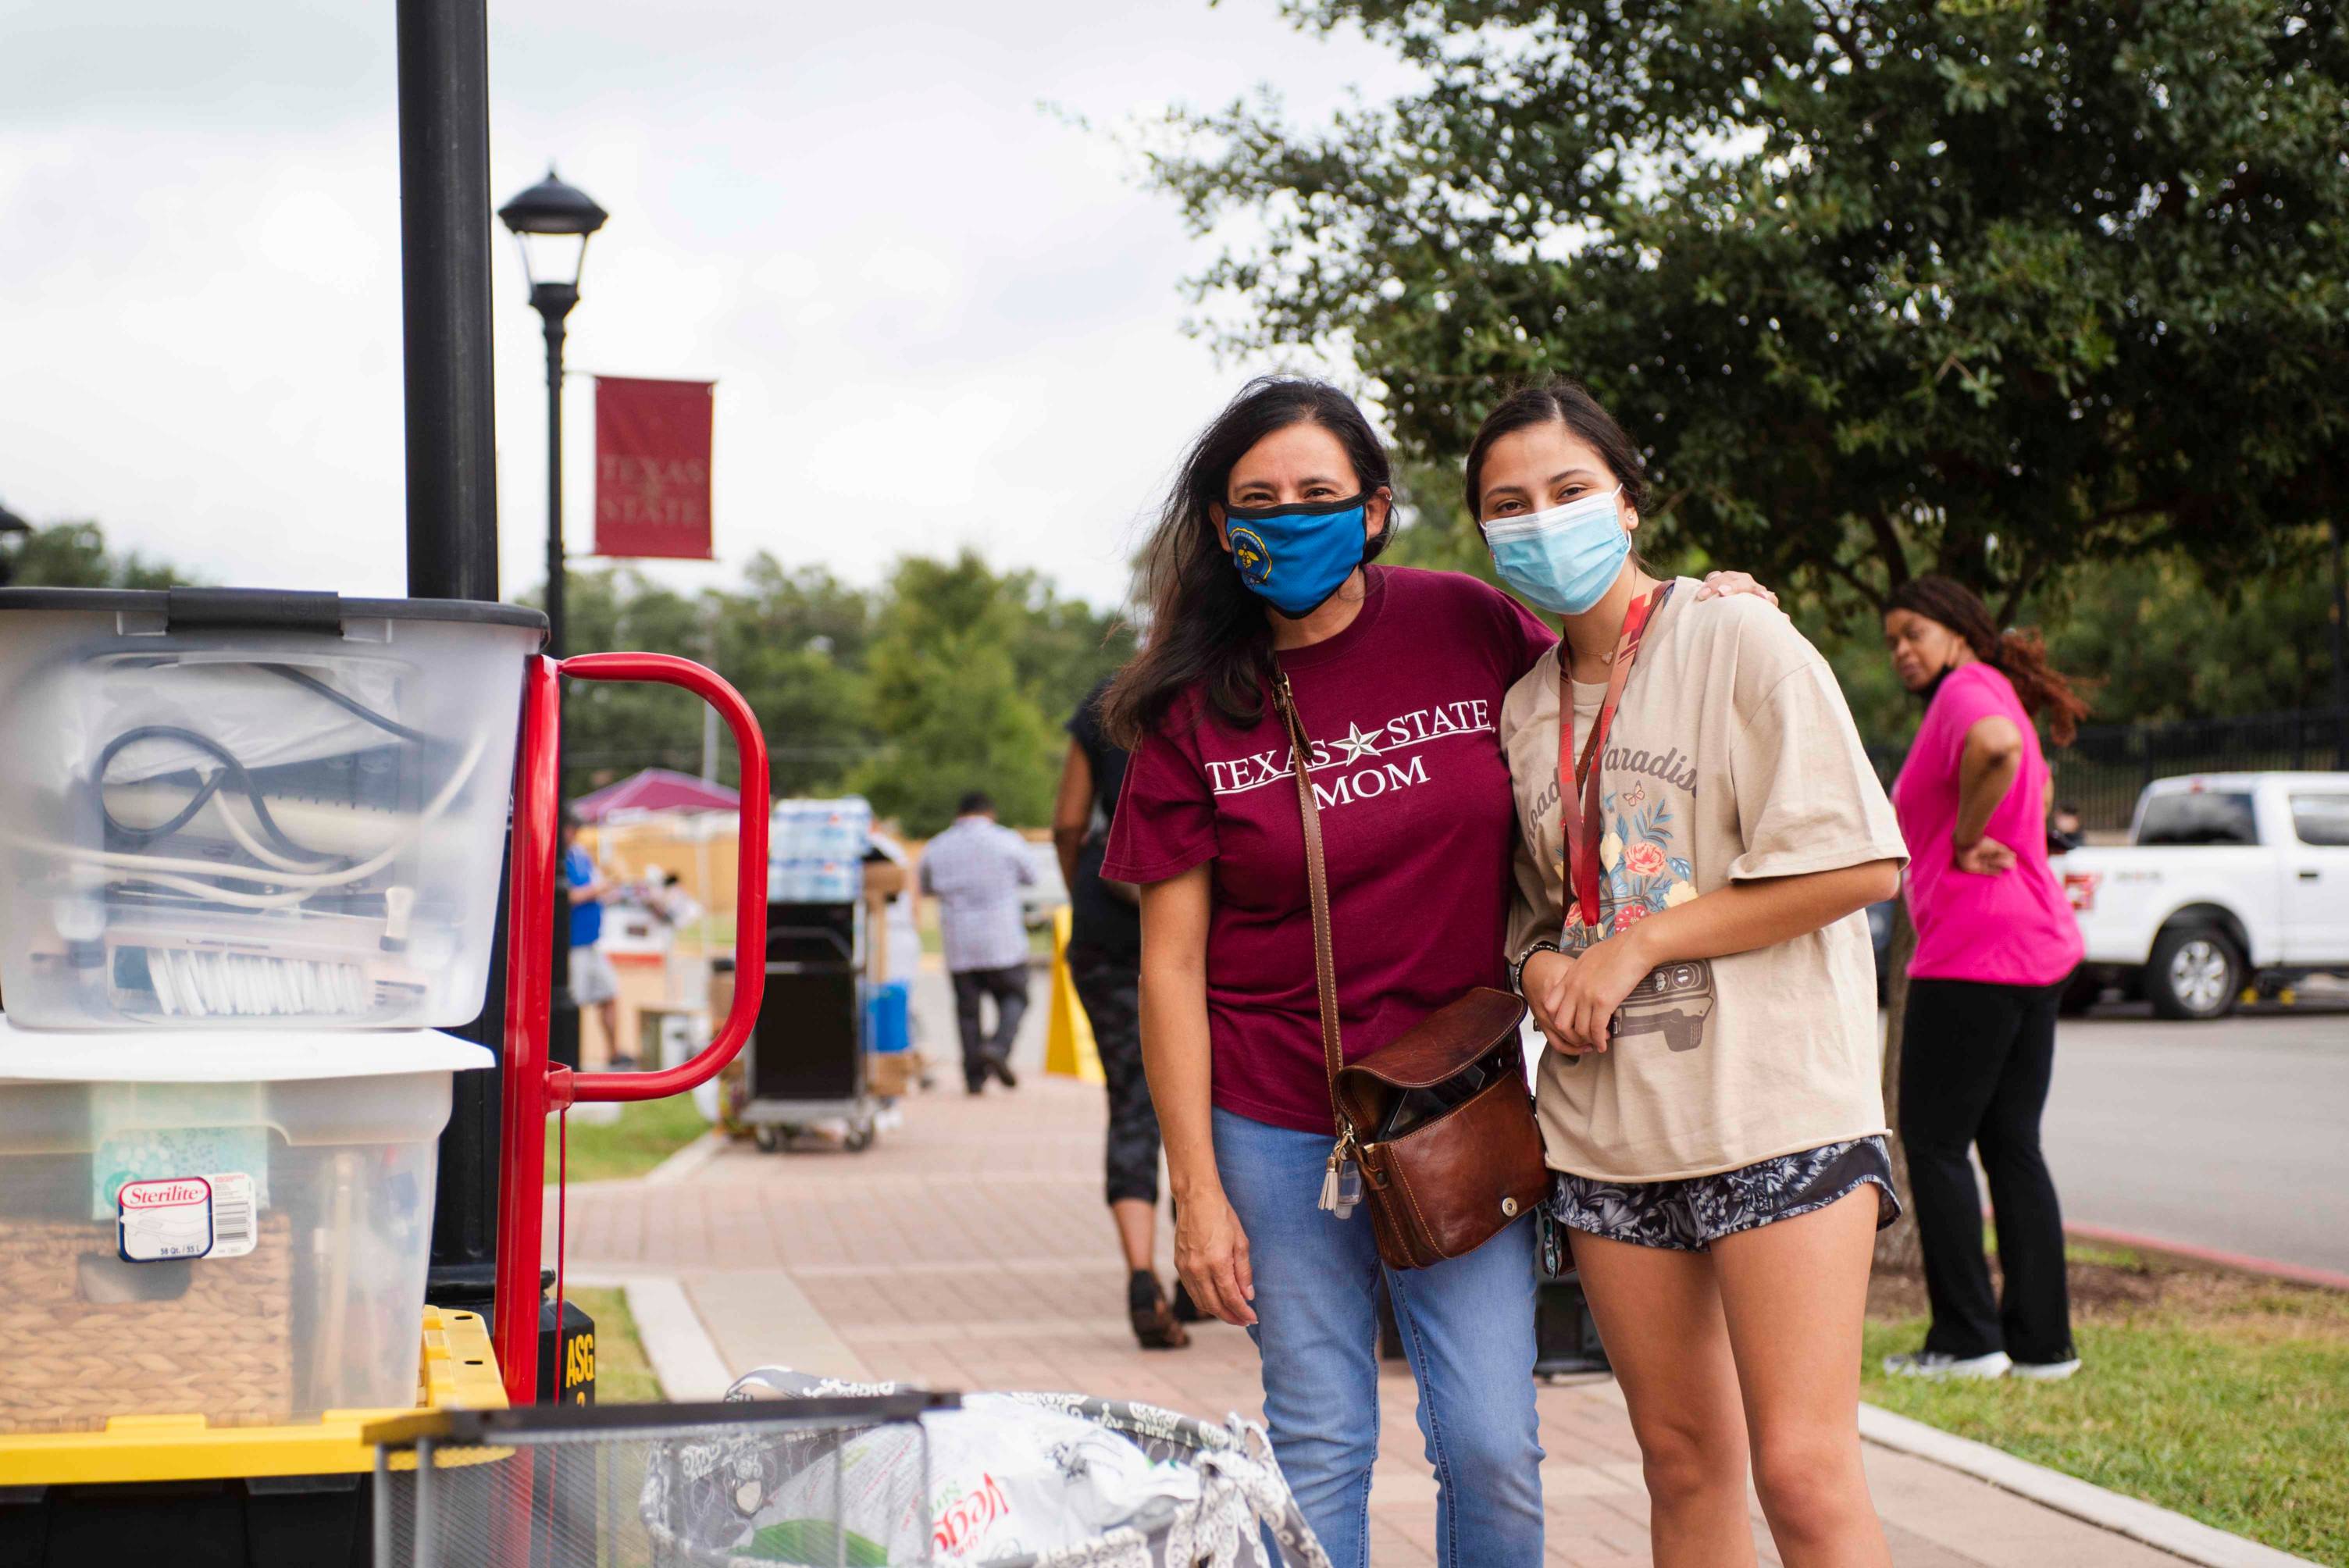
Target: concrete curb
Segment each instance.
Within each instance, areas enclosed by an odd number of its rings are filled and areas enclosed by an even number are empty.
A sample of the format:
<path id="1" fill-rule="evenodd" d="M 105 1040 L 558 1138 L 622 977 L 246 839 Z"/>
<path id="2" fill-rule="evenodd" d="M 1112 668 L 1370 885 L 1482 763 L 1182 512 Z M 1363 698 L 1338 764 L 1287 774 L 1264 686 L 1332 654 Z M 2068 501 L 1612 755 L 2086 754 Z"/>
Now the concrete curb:
<path id="1" fill-rule="evenodd" d="M 681 1181 L 699 1171 L 725 1147 L 728 1140 L 721 1130 L 712 1128 L 698 1138 L 676 1151 L 641 1179 L 647 1185 L 666 1185 Z"/>
<path id="2" fill-rule="evenodd" d="M 567 1273 L 566 1284 L 590 1288 L 616 1288 L 623 1290 L 643 1348 L 667 1401 L 674 1402 L 714 1401 L 722 1398 L 734 1378 L 678 1277 L 663 1274 L 602 1274 L 592 1270 Z"/>
<path id="3" fill-rule="evenodd" d="M 2349 1291 L 2349 1274 L 2153 1237 L 2127 1231 L 2068 1222 L 2064 1226 L 2066 1235 L 2091 1243 L 2118 1247 L 2186 1262 L 2320 1288 Z"/>
<path id="4" fill-rule="evenodd" d="M 2208 1568 L 2313 1568 L 2308 1561 L 2211 1527 L 2179 1513 L 2113 1491 L 1864 1402 L 1859 1408 L 1859 1429 L 1864 1439 L 1963 1473 L 2067 1515 Z"/>

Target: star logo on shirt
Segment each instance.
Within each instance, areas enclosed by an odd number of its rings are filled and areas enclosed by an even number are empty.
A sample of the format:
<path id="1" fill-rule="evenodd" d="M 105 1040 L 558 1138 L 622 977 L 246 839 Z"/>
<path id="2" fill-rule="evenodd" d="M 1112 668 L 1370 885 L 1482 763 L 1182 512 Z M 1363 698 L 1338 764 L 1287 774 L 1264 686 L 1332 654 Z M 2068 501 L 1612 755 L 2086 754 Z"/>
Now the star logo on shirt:
<path id="1" fill-rule="evenodd" d="M 1357 722 L 1350 725 L 1349 735 L 1332 743 L 1334 748 L 1340 749 L 1347 753 L 1343 760 L 1349 764 L 1360 761 L 1363 756 L 1380 756 L 1380 748 L 1375 742 L 1375 732 L 1367 736 Z"/>

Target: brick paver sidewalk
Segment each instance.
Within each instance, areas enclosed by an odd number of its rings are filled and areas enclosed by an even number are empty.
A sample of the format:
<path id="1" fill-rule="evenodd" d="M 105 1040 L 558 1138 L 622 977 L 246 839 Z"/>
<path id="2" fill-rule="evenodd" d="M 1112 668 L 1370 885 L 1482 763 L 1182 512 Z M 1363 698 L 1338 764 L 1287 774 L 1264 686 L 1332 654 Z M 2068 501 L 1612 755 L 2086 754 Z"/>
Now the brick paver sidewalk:
<path id="1" fill-rule="evenodd" d="M 1153 1401 L 1206 1418 L 1260 1413 L 1256 1354 L 1242 1331 L 1210 1323 L 1180 1352 L 1143 1353 L 1123 1321 L 1123 1274 L 1102 1198 L 1102 1104 L 1100 1090 L 1030 1073 L 1015 1094 L 931 1094 L 905 1102 L 905 1124 L 863 1154 L 821 1151 L 769 1155 L 732 1148 L 683 1182 L 604 1184 L 574 1191 L 569 1212 L 570 1266 L 584 1273 L 677 1276 L 730 1369 L 779 1361 L 816 1372 L 904 1378 L 951 1388 L 1064 1389 Z M 1901 1568 L 2064 1565 L 2176 1568 L 2178 1561 L 1919 1459 L 1870 1448 L 1869 1472 Z M 1540 1398 L 1550 1562 L 1586 1568 L 1647 1563 L 1646 1501 L 1629 1425 L 1612 1383 L 1544 1389 Z M 1381 1568 L 1433 1563 L 1434 1487 L 1421 1450 L 1411 1377 L 1397 1363 L 1382 1377 L 1381 1454 L 1371 1500 L 1373 1563 Z M 1756 1514 L 1764 1562 L 1778 1562 Z"/>

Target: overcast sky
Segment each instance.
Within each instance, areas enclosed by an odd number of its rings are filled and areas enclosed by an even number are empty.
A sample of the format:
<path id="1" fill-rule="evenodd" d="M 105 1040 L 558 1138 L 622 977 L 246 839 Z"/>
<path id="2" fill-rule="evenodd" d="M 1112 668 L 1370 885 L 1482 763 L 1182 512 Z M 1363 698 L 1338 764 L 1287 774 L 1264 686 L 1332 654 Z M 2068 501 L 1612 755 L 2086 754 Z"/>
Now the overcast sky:
<path id="1" fill-rule="evenodd" d="M 727 580 L 754 551 L 872 583 L 898 554 L 976 545 L 999 566 L 1034 565 L 1096 603 L 1118 600 L 1138 530 L 1183 443 L 1247 373 L 1183 335 L 1179 279 L 1206 261 L 1163 198 L 1135 188 L 1124 154 L 1039 105 L 1115 125 L 1178 102 L 1208 108 L 1264 82 L 1317 119 L 1353 85 L 1381 94 L 1402 85 L 1402 66 L 1360 39 L 1298 36 L 1267 0 L 902 0 L 887 5 L 791 0 L 491 0 L 492 188 L 498 201 L 538 179 L 550 159 L 614 214 L 591 246 L 570 345 L 574 370 L 718 380 L 714 500 L 719 563 L 655 570 L 682 588 Z M 159 554 L 216 583 L 397 594 L 405 592 L 393 1 L 0 0 L 0 502 L 39 522 L 94 517 L 114 544 Z M 510 239 L 497 231 L 494 283 L 503 590 L 511 597 L 540 582 L 544 516 L 542 340 Z M 569 542 L 589 546 L 593 394 L 576 377 L 567 394 Z"/>

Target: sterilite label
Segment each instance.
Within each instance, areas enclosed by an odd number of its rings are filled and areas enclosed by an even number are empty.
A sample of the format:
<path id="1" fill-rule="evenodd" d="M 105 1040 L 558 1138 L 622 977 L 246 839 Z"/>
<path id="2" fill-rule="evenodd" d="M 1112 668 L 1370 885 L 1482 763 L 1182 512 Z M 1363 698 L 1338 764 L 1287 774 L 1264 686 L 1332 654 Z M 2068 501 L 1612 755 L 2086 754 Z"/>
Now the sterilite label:
<path id="1" fill-rule="evenodd" d="M 140 1263 L 196 1258 L 226 1258 L 251 1253 L 255 1245 L 254 1184 L 250 1175 L 230 1172 L 124 1182 L 117 1193 L 120 1255 L 127 1261 Z"/>

